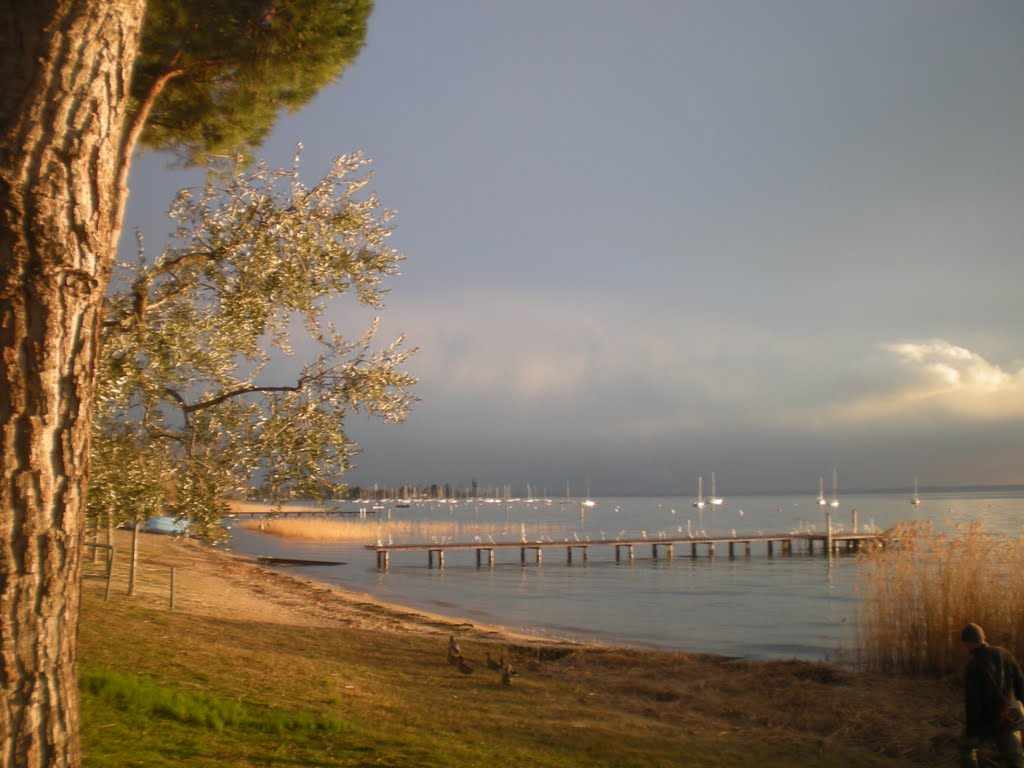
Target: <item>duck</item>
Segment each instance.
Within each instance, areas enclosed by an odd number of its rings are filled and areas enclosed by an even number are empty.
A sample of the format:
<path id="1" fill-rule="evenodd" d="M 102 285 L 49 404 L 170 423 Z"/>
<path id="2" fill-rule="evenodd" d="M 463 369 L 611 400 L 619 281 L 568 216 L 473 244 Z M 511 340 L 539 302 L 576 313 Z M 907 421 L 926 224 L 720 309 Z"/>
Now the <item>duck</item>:
<path id="1" fill-rule="evenodd" d="M 503 685 L 511 685 L 512 678 L 518 676 L 518 672 L 517 674 L 510 664 L 506 663 L 502 666 L 502 676 L 501 681 Z"/>
<path id="2" fill-rule="evenodd" d="M 447 659 L 449 663 L 456 664 L 462 657 L 461 650 L 458 644 L 455 640 L 454 636 L 451 636 L 447 649 Z"/>

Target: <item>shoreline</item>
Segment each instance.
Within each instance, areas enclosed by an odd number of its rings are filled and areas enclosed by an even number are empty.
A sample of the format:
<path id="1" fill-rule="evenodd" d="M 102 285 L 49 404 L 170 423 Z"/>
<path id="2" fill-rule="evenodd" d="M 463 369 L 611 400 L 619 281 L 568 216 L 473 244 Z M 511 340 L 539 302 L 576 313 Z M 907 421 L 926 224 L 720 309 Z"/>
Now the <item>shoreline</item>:
<path id="1" fill-rule="evenodd" d="M 139 533 L 140 571 L 136 578 L 134 601 L 161 607 L 169 604 L 169 568 L 175 568 L 174 609 L 206 616 L 221 616 L 228 610 L 239 618 L 309 626 L 346 626 L 360 629 L 402 631 L 433 635 L 456 632 L 475 635 L 497 642 L 531 643 L 546 646 L 603 648 L 604 644 L 554 638 L 517 631 L 501 625 L 383 601 L 367 593 L 310 578 L 260 563 L 253 557 L 192 539 L 152 533 Z M 127 558 L 122 554 L 115 562 L 112 592 L 127 590 Z M 102 580 L 102 563 L 85 565 L 86 586 Z M 128 552 L 131 533 L 117 530 L 113 546 L 119 552 Z"/>
<path id="2" fill-rule="evenodd" d="M 200 625 L 230 617 L 232 627 L 280 625 L 284 638 L 325 630 L 357 646 L 369 642 L 392 650 L 396 659 L 408 645 L 435 647 L 439 663 L 419 670 L 423 685 L 435 686 L 450 678 L 452 668 L 443 662 L 443 650 L 453 636 L 476 661 L 489 649 L 491 654 L 511 654 L 524 680 L 516 684 L 547 691 L 544 696 L 560 696 L 559 691 L 599 691 L 602 707 L 638 713 L 639 717 L 711 734 L 741 733 L 758 743 L 812 743 L 834 755 L 864 749 L 920 765 L 938 764 L 952 757 L 963 694 L 946 680 L 910 680 L 854 671 L 825 662 L 797 661 L 748 661 L 721 655 L 557 640 L 510 630 L 506 627 L 388 604 L 363 593 L 269 568 L 243 556 L 191 540 L 156 534 L 140 534 L 136 595 L 126 596 L 129 532 L 117 531 L 111 603 L 131 603 L 158 616 L 169 611 L 169 569 L 175 568 L 174 621 Z M 105 568 L 100 556 L 93 562 L 86 553 L 83 576 L 83 619 L 93 636 L 103 631 Z M 236 654 L 235 637 L 223 636 L 223 655 Z M 376 673 L 389 680 L 394 671 L 382 668 Z M 911 703 L 916 714 L 912 721 L 904 716 Z M 82 655 L 87 661 L 93 652 L 87 643 Z"/>

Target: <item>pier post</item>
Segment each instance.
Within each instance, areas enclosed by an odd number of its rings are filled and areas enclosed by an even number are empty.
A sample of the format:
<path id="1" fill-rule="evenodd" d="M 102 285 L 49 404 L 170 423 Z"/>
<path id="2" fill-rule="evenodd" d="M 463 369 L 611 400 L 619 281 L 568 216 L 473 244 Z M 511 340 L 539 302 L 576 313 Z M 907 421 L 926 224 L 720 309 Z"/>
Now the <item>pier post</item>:
<path id="1" fill-rule="evenodd" d="M 713 542 L 709 542 L 708 547 L 708 553 L 707 553 L 709 558 L 713 558 L 714 557 L 715 545 Z"/>
<path id="2" fill-rule="evenodd" d="M 652 543 L 652 560 L 657 560 L 658 558 L 658 544 L 656 543 Z"/>
<path id="3" fill-rule="evenodd" d="M 572 545 L 567 545 L 566 549 L 567 559 L 567 564 L 570 565 L 572 564 L 572 549 L 573 549 Z"/>
<path id="4" fill-rule="evenodd" d="M 748 540 L 744 542 L 744 551 L 745 557 L 751 557 L 751 542 Z"/>
<path id="5" fill-rule="evenodd" d="M 826 549 L 825 554 L 830 557 L 832 556 L 834 543 L 833 537 L 832 520 L 831 513 L 826 513 L 826 538 L 825 545 Z"/>
<path id="6" fill-rule="evenodd" d="M 728 543 L 728 547 L 729 557 L 730 559 L 734 559 L 734 543 L 735 542 L 731 541 Z"/>
<path id="7" fill-rule="evenodd" d="M 773 556 L 773 541 L 769 539 L 767 542 L 767 556 L 772 559 Z"/>

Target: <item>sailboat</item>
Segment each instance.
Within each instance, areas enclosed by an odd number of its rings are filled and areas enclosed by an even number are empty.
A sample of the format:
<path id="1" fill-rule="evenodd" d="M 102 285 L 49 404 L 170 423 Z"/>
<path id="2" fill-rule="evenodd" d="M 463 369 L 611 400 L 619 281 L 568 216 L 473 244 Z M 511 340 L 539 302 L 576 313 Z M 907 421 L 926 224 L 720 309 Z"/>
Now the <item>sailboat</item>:
<path id="1" fill-rule="evenodd" d="M 830 507 L 837 508 L 840 506 L 837 493 L 837 471 L 835 467 L 833 468 L 832 487 L 832 498 L 829 504 Z"/>
<path id="2" fill-rule="evenodd" d="M 596 506 L 596 501 L 591 498 L 590 493 L 590 479 L 588 475 L 586 482 L 586 495 L 584 499 L 581 503 L 581 506 L 589 508 Z"/>
<path id="3" fill-rule="evenodd" d="M 918 506 L 922 503 L 919 497 L 918 484 L 918 479 L 915 475 L 914 482 L 914 489 L 913 496 L 910 501 L 911 505 Z"/>
<path id="4" fill-rule="evenodd" d="M 819 492 L 817 497 L 817 501 L 818 505 L 823 506 L 827 505 L 827 500 L 824 494 L 824 478 L 819 476 Z"/>
<path id="5" fill-rule="evenodd" d="M 699 476 L 698 481 L 698 495 L 697 499 L 693 504 L 694 508 L 703 509 L 707 503 L 703 495 L 702 484 L 702 476 Z"/>
<path id="6" fill-rule="evenodd" d="M 716 490 L 715 473 L 711 472 L 711 495 L 707 501 L 713 506 L 719 506 L 724 504 L 724 499 L 717 496 Z"/>

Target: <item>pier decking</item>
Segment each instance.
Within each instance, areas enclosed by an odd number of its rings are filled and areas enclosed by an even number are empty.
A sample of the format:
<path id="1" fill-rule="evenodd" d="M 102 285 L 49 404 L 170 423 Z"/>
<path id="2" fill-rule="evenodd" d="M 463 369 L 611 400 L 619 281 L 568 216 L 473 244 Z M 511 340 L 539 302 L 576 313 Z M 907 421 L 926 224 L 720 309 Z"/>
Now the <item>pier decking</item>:
<path id="1" fill-rule="evenodd" d="M 452 542 L 424 544 L 372 544 L 365 547 L 376 552 L 378 569 L 385 570 L 389 567 L 391 554 L 398 552 L 427 552 L 427 567 L 434 567 L 435 555 L 438 567 L 444 567 L 446 551 L 475 551 L 477 567 L 481 567 L 486 559 L 487 567 L 494 567 L 495 550 L 520 550 L 520 564 L 527 565 L 529 552 L 537 565 L 542 562 L 544 550 L 565 549 L 566 565 L 572 565 L 575 551 L 583 562 L 587 563 L 590 547 L 614 547 L 615 562 L 621 562 L 623 558 L 633 562 L 636 549 L 650 547 L 651 559 L 673 558 L 677 546 L 689 547 L 689 557 L 696 558 L 700 547 L 704 548 L 708 557 L 714 557 L 717 546 L 727 547 L 729 557 L 733 558 L 741 546 L 744 556 L 751 557 L 753 544 L 763 544 L 767 557 L 773 557 L 777 546 L 782 555 L 792 555 L 795 549 L 804 546 L 808 554 L 813 555 L 818 548 L 825 556 L 844 550 L 849 552 L 858 551 L 863 546 L 882 546 L 883 540 L 881 533 L 826 533 L 786 533 L 697 537 L 687 536 L 676 537 L 550 541 L 466 542 Z"/>

